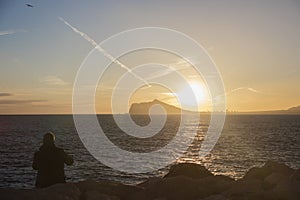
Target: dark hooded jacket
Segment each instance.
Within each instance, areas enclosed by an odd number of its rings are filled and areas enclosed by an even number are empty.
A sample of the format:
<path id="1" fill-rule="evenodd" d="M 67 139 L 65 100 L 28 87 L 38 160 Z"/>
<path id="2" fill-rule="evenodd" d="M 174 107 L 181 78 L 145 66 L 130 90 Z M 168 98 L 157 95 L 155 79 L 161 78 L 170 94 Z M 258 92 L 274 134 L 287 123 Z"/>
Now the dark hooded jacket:
<path id="1" fill-rule="evenodd" d="M 35 152 L 32 166 L 34 170 L 38 170 L 36 182 L 36 187 L 41 188 L 49 186 L 58 183 L 65 183 L 65 181 L 64 164 L 71 165 L 73 164 L 73 158 L 67 154 L 66 154 L 64 150 L 55 146 L 55 144 L 49 144 L 45 145 L 45 144 L 40 147 L 39 151 Z"/>

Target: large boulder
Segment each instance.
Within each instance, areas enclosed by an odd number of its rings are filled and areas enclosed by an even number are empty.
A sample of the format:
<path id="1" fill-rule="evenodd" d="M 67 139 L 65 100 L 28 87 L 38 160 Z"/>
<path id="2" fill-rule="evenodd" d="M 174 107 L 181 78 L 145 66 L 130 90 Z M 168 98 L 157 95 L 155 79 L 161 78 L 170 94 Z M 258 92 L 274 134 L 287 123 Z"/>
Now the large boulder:
<path id="1" fill-rule="evenodd" d="M 248 180 L 239 180 L 228 190 L 223 193 L 226 197 L 233 200 L 247 199 L 251 200 L 250 199 L 256 200 L 257 199 L 263 199 L 264 193 L 263 186 L 262 188 L 263 181 L 262 181 L 258 179 L 252 179 Z"/>
<path id="2" fill-rule="evenodd" d="M 291 178 L 291 181 L 296 182 L 298 182 L 299 184 L 300 180 L 300 169 L 296 169 L 298 170 L 295 170 L 293 174 L 292 174 L 290 178 Z"/>
<path id="3" fill-rule="evenodd" d="M 151 181 L 142 184 L 145 188 L 147 196 L 151 199 L 158 199 L 156 198 L 165 199 L 195 199 L 204 198 L 212 195 L 219 194 L 232 187 L 235 181 L 233 179 L 223 176 L 207 176 L 203 178 L 199 179 L 192 178 L 187 176 L 175 176 L 173 177 L 166 177 L 162 179 L 154 179 Z"/>
<path id="4" fill-rule="evenodd" d="M 263 180 L 270 175 L 274 173 L 280 174 L 284 176 L 289 176 L 295 171 L 286 165 L 285 164 L 272 161 L 267 161 L 264 166 L 260 167 L 256 167 L 252 168 L 248 171 L 244 177 L 244 179 L 258 179 Z"/>
<path id="5" fill-rule="evenodd" d="M 221 175 L 218 175 L 214 176 L 210 176 L 197 180 L 198 184 L 202 187 L 209 191 L 210 191 L 211 194 L 220 194 L 227 190 L 231 188 L 235 185 L 235 180 L 232 179 L 228 177 Z"/>
<path id="6" fill-rule="evenodd" d="M 145 181 L 137 185 L 144 188 L 146 188 L 159 182 L 162 181 L 163 178 L 159 177 L 151 177 L 149 178 Z"/>
<path id="7" fill-rule="evenodd" d="M 170 199 L 174 200 L 189 199 L 195 199 L 200 196 L 207 196 L 209 195 L 209 191 L 207 191 L 198 184 L 197 180 L 189 178 L 190 177 L 181 176 L 178 176 L 174 177 L 170 177 L 162 179 L 154 184 L 149 184 L 146 189 L 147 195 L 150 199 Z"/>
<path id="8" fill-rule="evenodd" d="M 263 180 L 263 188 L 266 190 L 272 189 L 273 188 L 279 183 L 285 179 L 288 179 L 289 177 L 279 173 L 273 173 L 269 175 Z"/>
<path id="9" fill-rule="evenodd" d="M 284 178 L 275 185 L 275 187 L 268 191 L 268 197 L 271 199 L 283 199 L 294 200 L 298 200 L 300 196 L 300 191 L 299 189 L 300 187 L 299 170 L 300 169 L 296 170 L 295 171 L 291 176 L 287 177 Z"/>
<path id="10" fill-rule="evenodd" d="M 267 161 L 264 166 L 260 167 L 255 167 L 249 170 L 244 177 L 236 182 L 235 186 L 230 189 L 226 192 L 226 196 L 232 199 L 271 199 L 298 199 L 299 194 L 295 188 L 299 188 L 299 182 L 297 182 L 297 170 L 293 170 L 293 169 L 284 164 L 271 161 Z"/>
<path id="11" fill-rule="evenodd" d="M 228 177 L 219 175 L 215 176 L 208 170 L 203 166 L 197 164 L 189 163 L 182 163 L 171 166 L 169 173 L 164 176 L 164 178 L 151 178 L 144 182 L 138 185 L 145 188 L 148 199 L 194 199 L 205 198 L 212 195 L 220 194 L 226 190 L 232 187 L 235 182 L 234 180 Z"/>
<path id="12" fill-rule="evenodd" d="M 203 166 L 199 165 L 200 164 L 188 163 L 180 163 L 175 165 L 174 165 L 170 168 L 169 173 L 165 175 L 165 177 L 169 177 L 182 176 L 189 177 L 193 179 L 198 179 L 203 178 L 209 176 L 214 176 L 210 171 Z"/>

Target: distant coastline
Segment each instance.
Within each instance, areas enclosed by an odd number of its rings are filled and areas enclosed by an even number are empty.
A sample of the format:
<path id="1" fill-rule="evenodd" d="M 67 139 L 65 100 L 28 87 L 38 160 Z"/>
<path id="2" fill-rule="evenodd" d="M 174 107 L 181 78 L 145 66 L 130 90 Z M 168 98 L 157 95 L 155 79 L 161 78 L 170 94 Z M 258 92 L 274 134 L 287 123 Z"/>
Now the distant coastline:
<path id="1" fill-rule="evenodd" d="M 227 112 L 227 114 L 246 114 L 250 115 L 248 114 L 257 115 L 300 115 L 300 106 L 296 106 L 285 110 L 277 110 L 261 111 L 257 111 L 241 112 Z"/>
<path id="2" fill-rule="evenodd" d="M 149 114 L 149 110 L 152 106 L 157 105 L 159 105 L 163 107 L 168 114 L 175 115 L 183 113 L 186 114 L 210 114 L 212 113 L 208 111 L 204 112 L 198 112 L 186 110 L 184 110 L 175 106 L 165 103 L 156 99 L 150 102 L 134 103 L 130 106 L 129 114 L 134 115 L 145 115 Z M 300 115 L 300 106 L 295 106 L 297 107 L 293 107 L 286 110 L 280 110 L 260 111 L 251 111 L 247 112 L 231 111 L 227 111 L 226 114 L 235 115 Z M 217 113 L 219 112 L 214 112 Z"/>
<path id="3" fill-rule="evenodd" d="M 150 102 L 134 103 L 130 106 L 129 113 L 117 113 L 117 115 L 122 115 L 126 114 L 135 115 L 149 115 L 149 109 L 154 105 L 161 105 L 169 115 L 180 115 L 181 113 L 186 114 L 194 114 L 209 115 L 212 113 L 209 111 L 202 111 L 198 112 L 186 110 L 184 110 L 180 108 L 163 102 L 156 99 Z M 233 111 L 227 110 L 226 113 L 228 115 L 300 115 L 300 106 L 294 106 L 296 107 L 292 107 L 285 110 L 277 110 L 255 111 Z M 50 116 L 57 115 L 66 116 L 73 115 L 72 113 L 66 114 L 54 113 L 30 114 L 22 113 L 18 114 L 12 113 L 1 114 L 0 112 L 0 116 L 19 116 L 23 115 L 30 116 L 41 115 Z M 112 115 L 112 113 L 97 113 L 97 115 Z M 77 114 L 80 115 L 94 115 L 92 114 L 84 113 L 82 114 Z M 153 114 L 159 114 L 154 112 Z M 219 112 L 214 112 L 217 113 Z"/>

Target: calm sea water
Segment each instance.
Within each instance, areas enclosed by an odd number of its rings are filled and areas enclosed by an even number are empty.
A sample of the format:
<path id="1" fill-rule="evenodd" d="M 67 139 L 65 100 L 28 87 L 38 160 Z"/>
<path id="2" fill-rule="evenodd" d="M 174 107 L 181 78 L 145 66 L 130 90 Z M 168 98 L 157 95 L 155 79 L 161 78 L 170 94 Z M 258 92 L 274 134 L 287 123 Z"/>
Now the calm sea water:
<path id="1" fill-rule="evenodd" d="M 300 168 L 300 115 L 229 115 L 226 119 L 225 125 L 222 133 L 216 145 L 210 154 L 203 159 L 199 159 L 198 153 L 201 142 L 209 124 L 209 116 L 202 116 L 200 122 L 195 121 L 190 123 L 187 130 L 196 129 L 198 134 L 194 141 L 184 156 L 173 162 L 190 162 L 203 164 L 211 171 L 215 174 L 223 174 L 237 179 L 242 177 L 248 169 L 254 166 L 260 166 L 268 160 L 274 160 L 283 162 L 294 168 Z M 36 172 L 32 170 L 31 165 L 34 152 L 39 148 L 44 133 L 50 130 L 56 134 L 56 142 L 57 146 L 62 147 L 69 153 L 74 155 L 75 162 L 73 166 L 66 167 L 67 181 L 76 181 L 90 179 L 96 180 L 105 179 L 120 181 L 124 183 L 131 184 L 137 183 L 154 176 L 162 176 L 168 171 L 169 167 L 151 173 L 135 174 L 128 174 L 116 171 L 103 165 L 92 156 L 88 152 L 83 145 L 76 131 L 72 115 L 47 116 L 43 115 L 41 116 L 0 116 L 0 187 L 23 188 L 30 188 L 34 186 Z M 172 138 L 178 127 L 178 117 L 174 116 L 168 119 L 161 133 L 149 140 L 137 140 L 128 136 L 120 131 L 114 122 L 111 115 L 101 115 L 97 117 L 103 129 L 112 142 L 124 149 L 137 152 L 148 152 L 164 146 Z M 137 118 L 139 125 L 147 124 L 148 120 L 148 116 L 141 116 Z"/>

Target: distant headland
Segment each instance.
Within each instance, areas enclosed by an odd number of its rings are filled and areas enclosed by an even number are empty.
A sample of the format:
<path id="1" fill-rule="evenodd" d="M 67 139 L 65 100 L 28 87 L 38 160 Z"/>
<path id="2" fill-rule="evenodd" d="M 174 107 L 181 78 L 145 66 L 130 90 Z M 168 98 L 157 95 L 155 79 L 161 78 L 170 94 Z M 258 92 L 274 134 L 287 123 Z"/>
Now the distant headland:
<path id="1" fill-rule="evenodd" d="M 163 107 L 165 109 L 166 113 L 176 115 L 183 113 L 192 114 L 196 114 L 199 112 L 195 112 L 181 109 L 181 108 L 165 103 L 156 99 L 150 102 L 134 103 L 130 106 L 129 114 L 138 115 L 144 115 L 149 113 L 149 109 L 153 106 L 155 105 L 159 105 Z M 157 114 L 159 113 L 155 113 L 155 111 L 154 110 L 154 114 Z"/>

